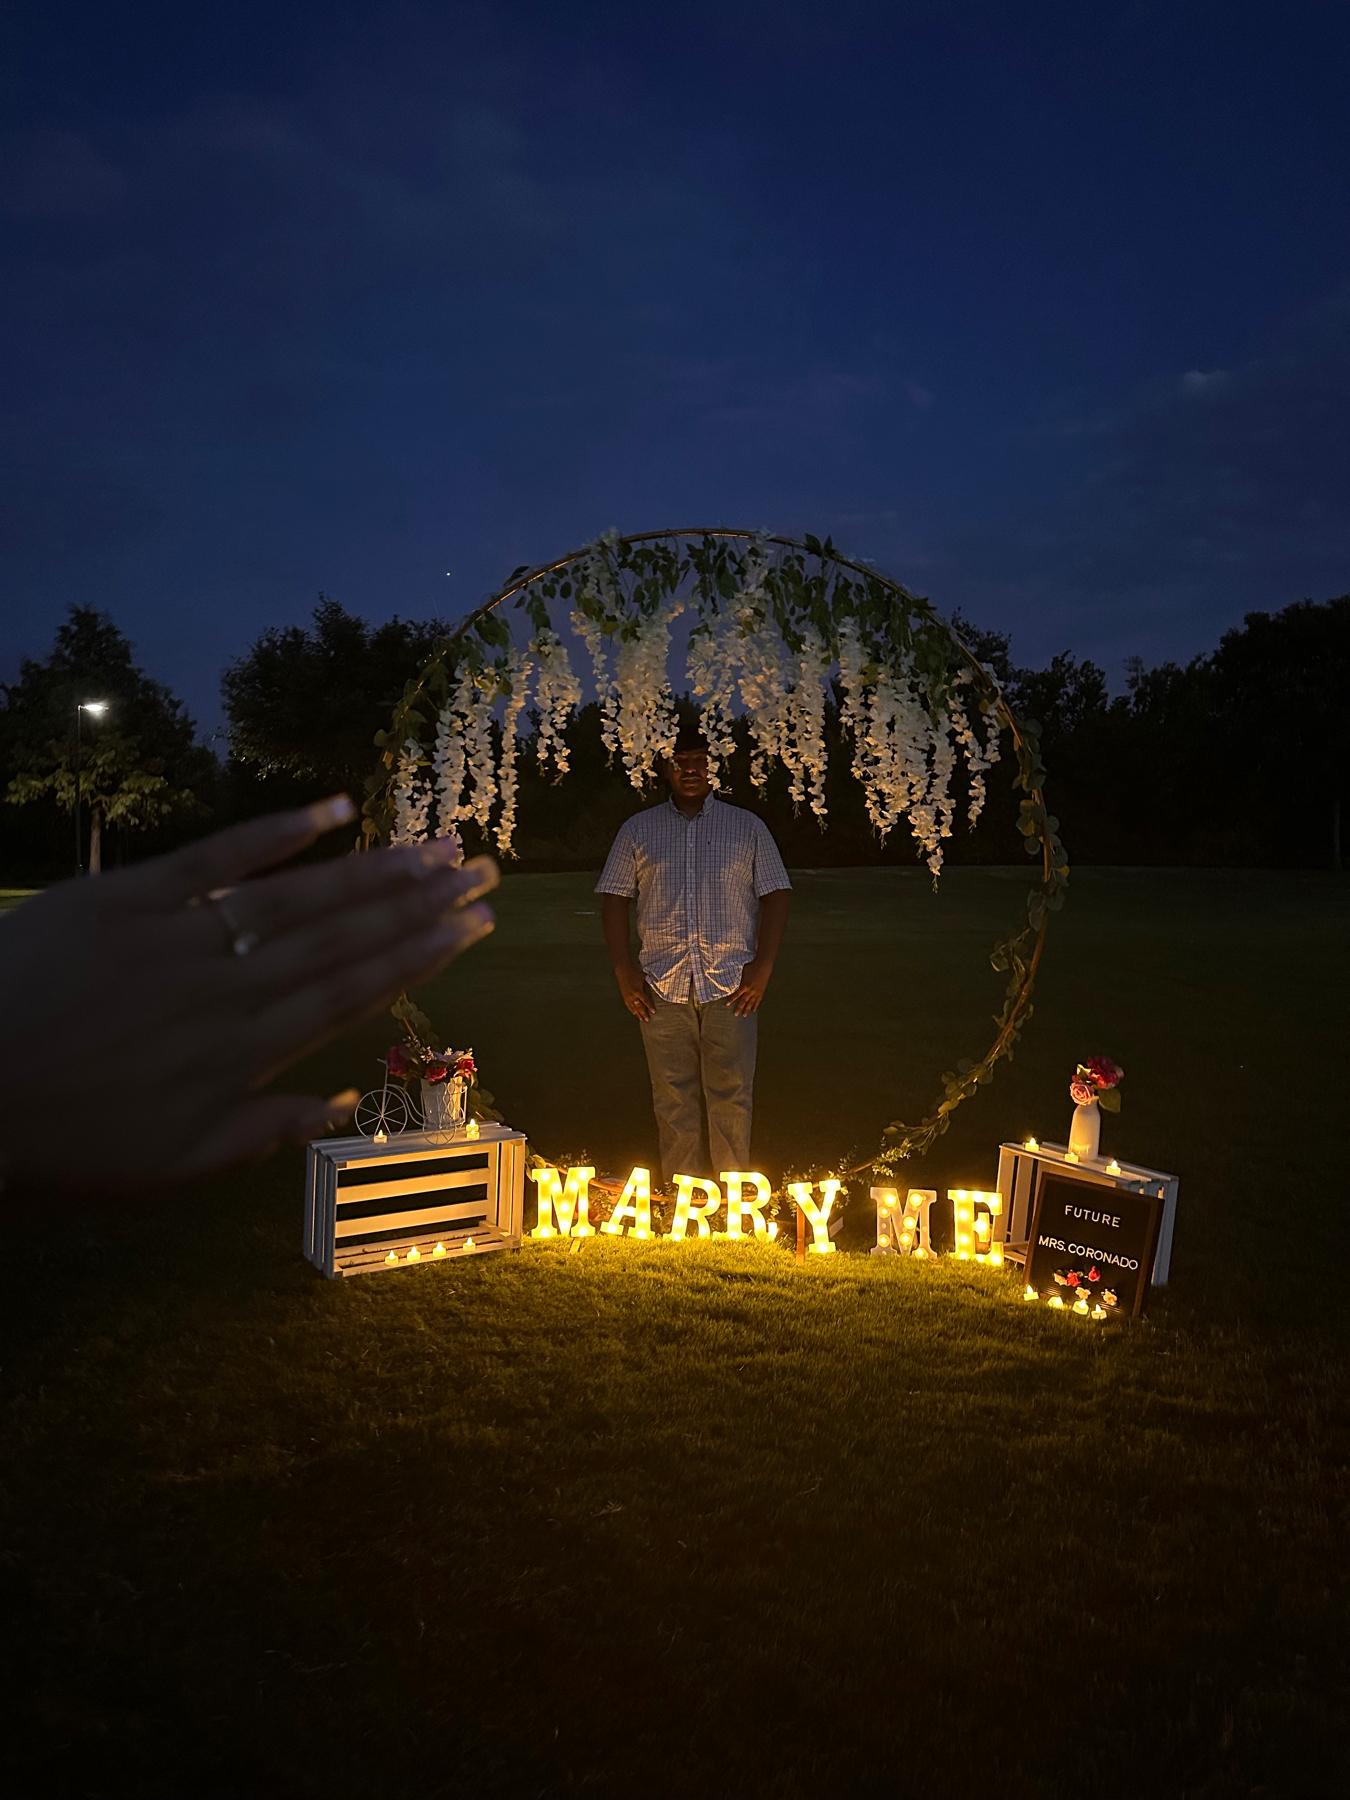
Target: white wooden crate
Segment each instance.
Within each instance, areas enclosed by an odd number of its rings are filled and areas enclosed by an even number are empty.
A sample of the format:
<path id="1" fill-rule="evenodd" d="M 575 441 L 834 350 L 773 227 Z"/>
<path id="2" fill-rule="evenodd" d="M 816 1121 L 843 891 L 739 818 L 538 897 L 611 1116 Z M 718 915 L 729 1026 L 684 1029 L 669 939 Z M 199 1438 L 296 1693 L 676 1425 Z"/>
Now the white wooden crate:
<path id="1" fill-rule="evenodd" d="M 477 1139 L 443 1133 L 398 1133 L 379 1145 L 367 1137 L 318 1140 L 308 1146 L 303 1249 L 308 1261 L 332 1278 L 519 1246 L 522 1238 L 526 1139 L 506 1126 L 482 1124 Z"/>
<path id="2" fill-rule="evenodd" d="M 1006 1239 L 1005 1253 L 1010 1261 L 1023 1261 L 1030 1232 L 1038 1168 L 1045 1167 L 1113 1189 L 1156 1195 L 1164 1202 L 1150 1285 L 1160 1287 L 1168 1282 L 1179 1182 L 1177 1175 L 1120 1162 L 1116 1171 L 1107 1171 L 1105 1158 L 1068 1163 L 1064 1145 L 1040 1144 L 1032 1151 L 1022 1143 L 1006 1142 L 1000 1145 L 997 1186 L 1005 1204 L 1001 1224 Z"/>

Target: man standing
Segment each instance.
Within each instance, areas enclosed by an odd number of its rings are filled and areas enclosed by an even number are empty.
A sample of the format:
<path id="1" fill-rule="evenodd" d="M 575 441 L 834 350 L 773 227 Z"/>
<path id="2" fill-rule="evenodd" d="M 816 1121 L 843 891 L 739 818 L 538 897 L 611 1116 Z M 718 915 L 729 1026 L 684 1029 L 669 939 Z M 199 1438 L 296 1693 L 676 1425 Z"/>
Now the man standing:
<path id="1" fill-rule="evenodd" d="M 596 889 L 602 897 L 603 930 L 623 1003 L 641 1023 L 666 1184 L 678 1173 L 720 1175 L 724 1171 L 749 1169 L 758 1014 L 785 931 L 791 886 L 771 832 L 754 814 L 715 798 L 710 787 L 708 745 L 700 733 L 685 728 L 663 770 L 670 798 L 626 820 L 617 834 Z M 638 958 L 632 952 L 629 915 L 631 899 L 637 900 Z"/>

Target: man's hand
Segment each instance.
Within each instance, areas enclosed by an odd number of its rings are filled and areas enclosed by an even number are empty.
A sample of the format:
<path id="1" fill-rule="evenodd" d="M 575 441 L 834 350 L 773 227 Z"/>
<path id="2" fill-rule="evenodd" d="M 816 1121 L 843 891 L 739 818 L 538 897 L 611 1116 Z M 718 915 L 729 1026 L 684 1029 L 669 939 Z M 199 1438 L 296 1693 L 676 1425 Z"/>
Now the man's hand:
<path id="1" fill-rule="evenodd" d="M 654 1010 L 644 974 L 635 960 L 615 967 L 615 973 L 623 1002 L 628 1011 L 641 1021 L 649 1020 L 653 1016 Z"/>
<path id="2" fill-rule="evenodd" d="M 773 970 L 772 961 L 757 956 L 743 967 L 740 985 L 731 998 L 732 1011 L 739 1017 L 746 1017 L 756 1012 L 761 1004 Z"/>

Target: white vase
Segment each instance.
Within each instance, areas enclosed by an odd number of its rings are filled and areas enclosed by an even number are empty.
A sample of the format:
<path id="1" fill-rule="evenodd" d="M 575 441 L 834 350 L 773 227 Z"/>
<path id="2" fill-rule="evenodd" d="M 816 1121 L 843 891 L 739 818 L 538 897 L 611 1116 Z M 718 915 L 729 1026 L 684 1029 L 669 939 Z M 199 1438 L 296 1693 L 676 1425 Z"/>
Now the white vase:
<path id="1" fill-rule="evenodd" d="M 1086 1104 L 1075 1104 L 1068 1147 L 1082 1162 L 1092 1161 L 1098 1158 L 1100 1127 L 1100 1112 L 1098 1104 L 1094 1101 Z"/>
<path id="2" fill-rule="evenodd" d="M 452 1077 L 443 1082 L 431 1083 L 424 1081 L 420 1083 L 424 1125 L 427 1132 L 452 1132 L 463 1128 L 465 1124 L 469 1082 L 463 1078 Z"/>

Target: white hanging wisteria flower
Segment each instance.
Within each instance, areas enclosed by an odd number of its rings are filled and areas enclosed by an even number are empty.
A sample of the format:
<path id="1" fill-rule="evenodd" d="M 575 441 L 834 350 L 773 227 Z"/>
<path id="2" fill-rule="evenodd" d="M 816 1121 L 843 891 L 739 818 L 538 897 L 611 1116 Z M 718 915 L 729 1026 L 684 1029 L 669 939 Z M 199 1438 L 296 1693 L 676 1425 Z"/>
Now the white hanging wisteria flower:
<path id="1" fill-rule="evenodd" d="M 759 534 L 734 552 L 708 538 L 698 553 L 622 540 L 611 531 L 569 565 L 557 564 L 527 579 L 518 599 L 532 626 L 526 649 L 512 646 L 500 620 L 480 631 L 471 655 L 497 658 L 476 670 L 467 660 L 456 670 L 427 755 L 408 737 L 391 778 L 395 842 L 421 841 L 431 825 L 431 799 L 442 835 L 467 819 L 505 855 L 512 854 L 518 823 L 520 721 L 533 706 L 537 768 L 557 781 L 571 770 L 566 733 L 587 688 L 564 640 L 569 626 L 588 658 L 605 752 L 639 793 L 674 746 L 679 721 L 670 671 L 672 625 L 689 604 L 696 611 L 680 684 L 698 706 L 715 787 L 745 732 L 753 786 L 764 789 L 775 764 L 783 765 L 789 800 L 826 824 L 831 677 L 838 669 L 838 727 L 872 827 L 883 841 L 903 822 L 936 882 L 957 817 L 953 788 L 958 762 L 967 772 L 966 820 L 975 826 L 987 802 L 987 773 L 999 756 L 1000 697 L 984 671 L 964 669 L 960 649 L 927 603 L 870 576 L 859 582 L 814 539 L 784 555 Z"/>
<path id="2" fill-rule="evenodd" d="M 942 841 L 951 837 L 954 808 L 951 781 L 956 761 L 949 719 L 945 713 L 940 712 L 928 718 L 929 752 L 928 783 L 923 803 L 911 808 L 911 819 L 921 819 L 924 830 L 920 839 L 926 851 L 926 862 L 936 884 L 943 865 Z"/>
<path id="3" fill-rule="evenodd" d="M 801 627 L 802 646 L 796 658 L 796 678 L 786 698 L 787 735 L 785 749 L 790 779 L 790 797 L 796 806 L 809 797 L 811 810 L 823 826 L 827 817 L 825 786 L 827 755 L 824 733 L 825 713 L 825 684 L 831 658 L 820 634 L 813 625 Z"/>
<path id="4" fill-rule="evenodd" d="M 732 727 L 732 708 L 742 665 L 741 641 L 736 618 L 730 613 L 717 612 L 703 619 L 690 636 L 686 662 L 686 679 L 692 696 L 699 703 L 702 730 L 709 746 L 709 773 L 714 787 L 719 786 L 720 766 L 734 754 L 735 742 Z"/>
<path id="5" fill-rule="evenodd" d="M 565 727 L 581 699 L 581 683 L 573 670 L 561 637 L 552 630 L 539 633 L 531 646 L 536 668 L 534 705 L 538 719 L 536 754 L 539 770 L 543 773 L 552 765 L 555 780 L 560 780 L 570 769 L 570 754 L 565 738 Z"/>
<path id="6" fill-rule="evenodd" d="M 985 742 L 981 741 L 959 696 L 962 682 L 958 681 L 954 686 L 949 706 L 950 717 L 957 741 L 963 752 L 969 776 L 968 824 L 973 828 L 982 812 L 987 798 L 986 773 L 998 759 L 1000 753 L 997 726 L 983 706 L 989 728 Z"/>
<path id="7" fill-rule="evenodd" d="M 501 808 L 496 834 L 497 849 L 503 856 L 513 854 L 513 841 L 516 822 L 518 779 L 518 723 L 528 698 L 530 680 L 534 665 L 530 654 L 512 649 L 507 658 L 505 672 L 509 687 L 506 698 L 501 729 L 501 745 L 498 790 Z"/>
<path id="8" fill-rule="evenodd" d="M 394 814 L 390 840 L 394 845 L 411 845 L 424 842 L 428 838 L 432 796 L 430 784 L 422 772 L 423 758 L 420 747 L 414 738 L 408 738 L 399 754 L 393 792 Z"/>
<path id="9" fill-rule="evenodd" d="M 670 622 L 684 609 L 682 600 L 675 599 L 665 611 L 658 610 L 638 621 L 635 634 L 620 640 L 615 661 L 615 686 L 618 703 L 617 726 L 620 752 L 631 785 L 640 790 L 652 779 L 657 761 L 671 755 L 678 731 L 678 719 L 668 677 Z"/>
<path id="10" fill-rule="evenodd" d="M 582 641 L 590 657 L 599 708 L 602 742 L 611 760 L 619 754 L 620 740 L 618 716 L 619 706 L 609 659 L 609 639 L 600 623 L 579 609 L 573 609 L 570 616 L 571 627 Z"/>
<path id="11" fill-rule="evenodd" d="M 465 710 L 471 702 L 472 678 L 466 666 L 457 676 L 452 693 L 440 710 L 437 721 L 432 762 L 440 835 L 448 835 L 457 820 L 466 816 L 461 805 L 466 771 L 465 746 Z"/>
<path id="12" fill-rule="evenodd" d="M 453 723 L 460 733 L 464 767 L 465 784 L 457 805 L 455 816 L 463 820 L 472 819 L 485 834 L 498 793 L 496 757 L 492 726 L 499 681 L 494 670 L 475 671 L 466 668 L 457 687 L 453 708 Z"/>

